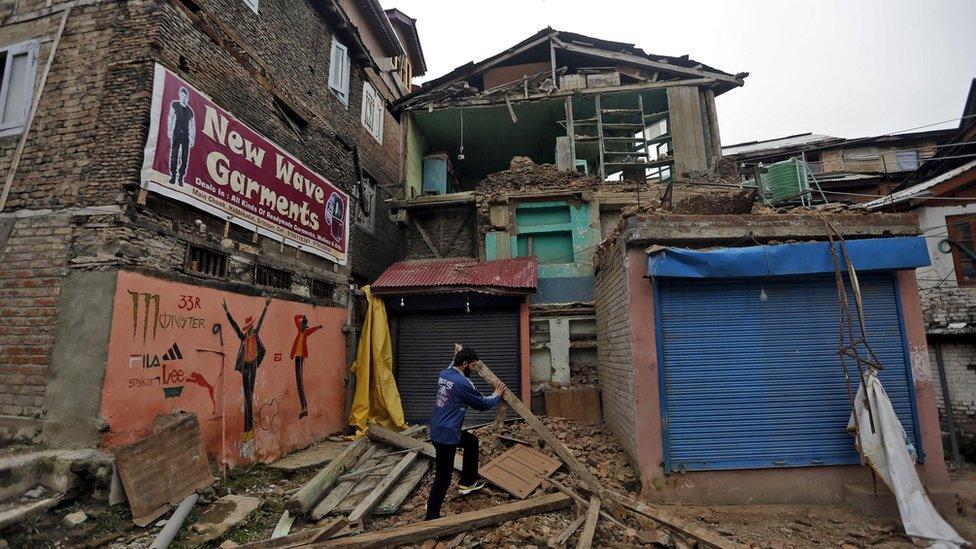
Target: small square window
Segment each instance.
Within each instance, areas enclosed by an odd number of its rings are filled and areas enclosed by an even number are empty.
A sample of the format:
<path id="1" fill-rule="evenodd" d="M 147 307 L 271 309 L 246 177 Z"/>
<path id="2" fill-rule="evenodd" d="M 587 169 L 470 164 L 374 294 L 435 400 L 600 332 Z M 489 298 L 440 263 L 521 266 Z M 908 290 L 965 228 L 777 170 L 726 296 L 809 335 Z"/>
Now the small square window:
<path id="1" fill-rule="evenodd" d="M 310 283 L 310 296 L 314 299 L 333 302 L 336 284 L 316 279 L 312 279 Z"/>
<path id="2" fill-rule="evenodd" d="M 355 188 L 353 193 L 355 199 L 354 210 L 354 214 L 356 225 L 368 231 L 372 231 L 374 227 L 375 209 L 377 186 L 377 182 L 368 174 L 364 174 L 364 177 Z"/>
<path id="3" fill-rule="evenodd" d="M 188 250 L 184 267 L 186 271 L 213 277 L 222 278 L 226 276 L 227 266 L 227 255 L 205 248 L 191 245 Z"/>
<path id="4" fill-rule="evenodd" d="M 256 285 L 267 286 L 280 289 L 290 290 L 292 281 L 292 273 L 290 272 L 256 264 L 254 274 L 254 282 Z"/>

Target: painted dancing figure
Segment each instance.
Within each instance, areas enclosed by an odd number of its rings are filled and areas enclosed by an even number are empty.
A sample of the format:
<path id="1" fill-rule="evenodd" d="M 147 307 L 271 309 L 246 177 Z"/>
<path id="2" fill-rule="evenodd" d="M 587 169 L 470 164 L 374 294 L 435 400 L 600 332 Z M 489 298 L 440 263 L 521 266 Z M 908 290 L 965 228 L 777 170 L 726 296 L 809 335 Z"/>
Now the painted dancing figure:
<path id="1" fill-rule="evenodd" d="M 307 316 L 303 315 L 296 315 L 294 318 L 295 324 L 298 331 L 291 349 L 290 356 L 295 362 L 295 373 L 301 409 L 298 417 L 300 419 L 308 415 L 308 411 L 303 382 L 303 367 L 308 354 L 307 338 L 315 332 L 323 328 L 321 324 L 310 329 Z"/>
<path id="2" fill-rule="evenodd" d="M 266 353 L 266 349 L 259 335 L 271 298 L 266 296 L 264 308 L 255 326 L 253 316 L 246 316 L 243 328 L 239 327 L 229 311 L 225 299 L 222 306 L 230 324 L 241 341 L 234 369 L 241 373 L 243 382 L 244 400 L 244 431 L 241 438 L 244 442 L 250 441 L 253 437 L 254 422 L 253 417 L 253 395 L 255 384 L 256 372 Z"/>

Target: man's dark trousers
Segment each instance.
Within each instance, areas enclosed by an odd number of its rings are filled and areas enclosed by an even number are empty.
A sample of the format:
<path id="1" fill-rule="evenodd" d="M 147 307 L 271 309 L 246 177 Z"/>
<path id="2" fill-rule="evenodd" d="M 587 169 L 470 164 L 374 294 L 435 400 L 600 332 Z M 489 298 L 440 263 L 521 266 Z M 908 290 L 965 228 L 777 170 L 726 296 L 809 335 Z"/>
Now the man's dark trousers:
<path id="1" fill-rule="evenodd" d="M 182 185 L 185 173 L 186 175 L 189 150 L 189 133 L 185 134 L 174 134 L 171 146 L 170 171 L 172 182 Z"/>
<path id="2" fill-rule="evenodd" d="M 439 518 L 442 505 L 448 489 L 451 483 L 456 452 L 459 446 L 463 452 L 463 466 L 459 481 L 459 485 L 472 486 L 478 479 L 478 461 L 479 457 L 478 448 L 479 443 L 477 436 L 462 430 L 458 445 L 452 445 L 433 443 L 436 455 L 435 464 L 435 475 L 428 500 L 426 516 L 427 520 Z"/>

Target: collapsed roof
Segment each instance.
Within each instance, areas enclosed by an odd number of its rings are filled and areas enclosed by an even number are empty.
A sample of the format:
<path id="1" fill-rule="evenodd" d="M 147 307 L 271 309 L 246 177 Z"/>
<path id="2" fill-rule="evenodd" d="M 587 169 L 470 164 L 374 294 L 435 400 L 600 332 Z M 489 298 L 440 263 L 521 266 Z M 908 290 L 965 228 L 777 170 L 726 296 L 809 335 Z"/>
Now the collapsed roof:
<path id="1" fill-rule="evenodd" d="M 438 78 L 427 82 L 418 90 L 401 98 L 393 106 L 394 110 L 407 110 L 429 105 L 439 101 L 484 98 L 485 94 L 498 94 L 498 89 L 486 89 L 484 72 L 496 67 L 545 63 L 549 67 L 531 76 L 541 81 L 549 77 L 548 92 L 557 89 L 551 78 L 569 69 L 586 69 L 614 67 L 622 70 L 622 83 L 661 82 L 672 80 L 696 80 L 696 84 L 711 86 L 716 95 L 742 85 L 748 73 L 731 74 L 690 59 L 688 55 L 677 57 L 647 53 L 633 44 L 598 39 L 575 33 L 560 31 L 548 27 L 508 49 L 479 62 L 469 62 Z M 539 82 L 532 81 L 533 91 L 546 88 Z M 520 78 L 511 84 L 521 88 L 525 85 Z"/>

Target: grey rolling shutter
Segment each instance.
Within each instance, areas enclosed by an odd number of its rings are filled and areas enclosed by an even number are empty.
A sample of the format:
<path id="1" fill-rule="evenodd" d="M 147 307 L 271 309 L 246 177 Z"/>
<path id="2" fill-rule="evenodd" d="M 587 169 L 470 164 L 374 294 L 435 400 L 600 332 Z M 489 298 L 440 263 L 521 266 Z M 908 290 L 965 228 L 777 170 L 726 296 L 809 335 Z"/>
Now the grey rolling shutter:
<path id="1" fill-rule="evenodd" d="M 438 375 L 451 362 L 453 345 L 456 341 L 472 347 L 499 378 L 517 395 L 520 391 L 519 314 L 517 309 L 491 311 L 414 313 L 398 317 L 397 334 L 397 347 L 395 351 L 395 375 L 406 419 L 409 423 L 428 423 L 432 412 Z M 492 421 L 498 415 L 496 410 L 482 412 L 469 409 L 466 415 L 466 425 Z M 473 379 L 477 388 L 488 395 L 493 390 L 476 375 Z"/>

